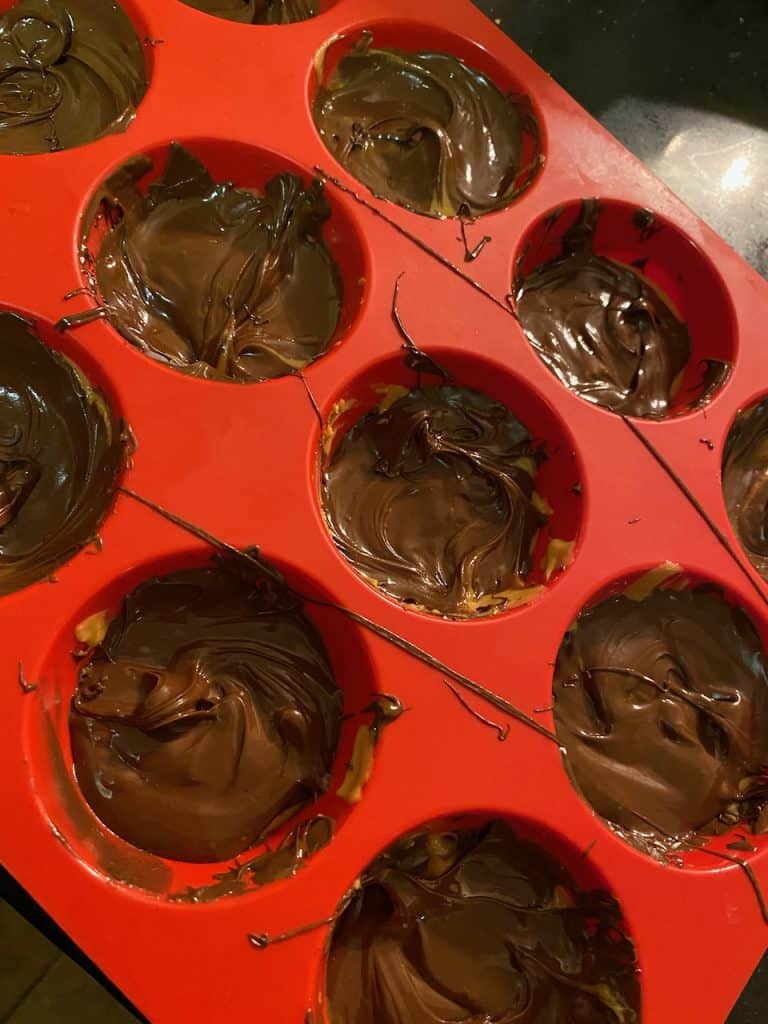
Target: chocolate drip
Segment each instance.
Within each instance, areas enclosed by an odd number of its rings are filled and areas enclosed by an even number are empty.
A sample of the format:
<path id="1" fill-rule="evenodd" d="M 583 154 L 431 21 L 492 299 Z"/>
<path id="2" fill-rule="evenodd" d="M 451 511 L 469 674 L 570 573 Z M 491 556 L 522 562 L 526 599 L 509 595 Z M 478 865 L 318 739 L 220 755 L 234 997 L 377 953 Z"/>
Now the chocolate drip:
<path id="1" fill-rule="evenodd" d="M 601 207 L 597 200 L 584 201 L 579 219 L 563 236 L 563 254 L 534 270 L 516 285 L 517 316 L 537 354 L 563 384 L 588 401 L 629 416 L 660 419 L 669 414 L 679 380 L 691 354 L 689 332 L 664 299 L 650 284 L 630 268 L 594 253 L 593 244 Z"/>
<path id="2" fill-rule="evenodd" d="M 74 364 L 44 345 L 27 322 L 14 314 L 0 313 L 0 375 L 4 384 L 0 393 L 0 594 L 6 594 L 45 578 L 92 539 L 109 506 L 123 458 L 120 427 L 100 392 L 93 388 Z"/>
<path id="3" fill-rule="evenodd" d="M 302 612 L 299 600 L 270 566 L 221 556 L 212 567 L 188 569 L 142 583 L 125 598 L 119 614 L 81 672 L 69 719 L 77 780 L 89 804 L 107 826 L 134 845 L 161 856 L 186 861 L 215 861 L 233 857 L 258 841 L 309 800 L 326 789 L 339 734 L 343 702 L 319 636 Z"/>
<path id="4" fill-rule="evenodd" d="M 728 436 L 724 454 L 722 472 L 723 492 L 730 522 L 750 561 L 762 578 L 768 581 L 768 401 L 763 401 L 752 408 L 739 414 Z"/>
<path id="5" fill-rule="evenodd" d="M 146 68 L 141 44 L 127 15 L 117 3 L 106 0 L 20 0 L 0 17 L 0 152 L 12 154 L 44 153 L 78 146 L 127 127 L 147 89 Z"/>
<path id="6" fill-rule="evenodd" d="M 286 24 L 309 19 L 319 12 L 319 0 L 182 0 L 186 5 L 209 14 L 225 19 L 246 24 Z"/>
<path id="7" fill-rule="evenodd" d="M 396 843 L 368 867 L 332 933 L 327 980 L 331 1024 L 440 1024 L 447 1021 L 496 1021 L 502 1024 L 634 1024 L 639 1020 L 639 994 L 633 946 L 622 930 L 618 905 L 605 893 L 579 891 L 564 868 L 538 846 L 520 839 L 501 821 L 486 827 L 444 834 L 425 830 Z"/>
<path id="8" fill-rule="evenodd" d="M 557 659 L 554 687 L 556 728 L 573 781 L 596 811 L 642 848 L 668 848 L 697 834 L 721 833 L 738 822 L 763 831 L 760 813 L 768 797 L 768 783 L 764 774 L 768 758 L 768 681 L 762 645 L 754 626 L 743 611 L 726 603 L 718 592 L 694 591 L 656 591 L 640 602 L 616 595 L 581 615 L 566 637 Z"/>
<path id="9" fill-rule="evenodd" d="M 101 210 L 111 228 L 103 241 L 94 266 L 95 282 L 107 317 L 122 335 L 146 353 L 192 375 L 249 382 L 274 378 L 305 367 L 323 353 L 337 329 L 341 310 L 342 283 L 339 271 L 321 238 L 322 226 L 331 213 L 321 183 L 316 181 L 307 190 L 295 174 L 280 174 L 266 183 L 264 196 L 223 183 L 216 183 L 199 160 L 177 143 L 171 145 L 166 172 L 142 194 L 138 182 L 153 166 L 147 158 L 136 158 L 111 177 L 103 187 Z"/>
<path id="10" fill-rule="evenodd" d="M 341 441 L 324 473 L 322 489 L 325 512 L 335 544 L 357 570 L 391 596 L 445 615 L 466 616 L 504 606 L 509 591 L 525 589 L 534 538 L 546 519 L 533 503 L 536 460 L 529 432 L 504 406 L 471 389 L 446 385 L 413 389 L 384 411 L 374 410 L 360 420 Z"/>
<path id="11" fill-rule="evenodd" d="M 375 194 L 418 212 L 438 216 L 476 216 L 508 205 L 532 179 L 539 162 L 538 155 L 526 174 L 522 154 L 525 134 L 538 134 L 528 101 L 504 96 L 488 78 L 449 54 L 375 48 L 371 32 L 366 32 L 341 60 L 327 82 L 321 82 L 313 106 L 313 117 L 324 143 L 340 163 Z"/>

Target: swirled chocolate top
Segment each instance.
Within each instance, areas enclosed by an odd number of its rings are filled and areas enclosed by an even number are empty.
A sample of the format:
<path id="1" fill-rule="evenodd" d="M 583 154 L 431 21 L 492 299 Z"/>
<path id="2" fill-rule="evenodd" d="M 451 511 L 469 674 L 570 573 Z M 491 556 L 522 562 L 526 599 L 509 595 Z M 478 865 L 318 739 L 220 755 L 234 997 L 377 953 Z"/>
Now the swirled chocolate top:
<path id="1" fill-rule="evenodd" d="M 233 21 L 248 24 L 285 24 L 305 20 L 316 15 L 319 9 L 319 0 L 182 0 L 186 5 L 209 14 Z"/>
<path id="2" fill-rule="evenodd" d="M 580 219 L 563 235 L 563 254 L 535 269 L 516 284 L 517 317 L 536 352 L 563 384 L 586 400 L 625 415 L 658 419 L 668 415 L 680 377 L 690 357 L 690 338 L 687 329 L 659 292 L 634 269 L 594 253 L 593 242 L 601 205 L 591 200 L 583 202 Z"/>
<path id="3" fill-rule="evenodd" d="M 321 183 L 315 182 L 308 189 L 296 175 L 285 173 L 270 179 L 263 195 L 215 181 L 198 159 L 180 145 L 172 144 L 163 176 L 142 193 L 138 182 L 153 166 L 147 158 L 136 158 L 109 179 L 101 194 L 101 209 L 110 227 L 96 256 L 94 272 L 100 300 L 108 318 L 120 333 L 148 354 L 194 376 L 251 382 L 277 377 L 305 367 L 324 351 L 339 324 L 342 284 L 339 271 L 322 240 L 322 226 L 330 212 Z"/>
<path id="4" fill-rule="evenodd" d="M 6 594 L 51 575 L 55 569 L 93 539 L 111 501 L 123 457 L 120 421 L 114 416 L 105 399 L 72 363 L 46 346 L 23 318 L 4 312 L 0 316 L 0 536 L 0 594 Z"/>
<path id="5" fill-rule="evenodd" d="M 765 770 L 768 763 L 768 677 L 762 643 L 749 617 L 715 591 L 660 591 L 638 602 L 623 595 L 612 597 L 582 614 L 566 637 L 557 659 L 554 684 L 556 733 L 564 748 L 566 764 L 578 788 L 599 814 L 628 834 L 664 844 L 698 833 L 719 832 L 734 824 L 757 825 L 766 796 Z M 767 820 L 758 829 L 768 830 Z"/>
<path id="6" fill-rule="evenodd" d="M 335 545 L 359 572 L 391 596 L 441 614 L 467 616 L 503 606 L 508 593 L 525 587 L 535 535 L 546 519 L 534 501 L 537 462 L 529 432 L 503 405 L 469 388 L 448 385 L 413 389 L 382 411 L 378 409 L 361 418 L 340 441 L 323 475 L 323 502 Z"/>
<path id="7" fill-rule="evenodd" d="M 639 992 L 632 944 L 622 931 L 618 906 L 606 893 L 580 891 L 562 866 L 537 845 L 521 840 L 501 821 L 482 828 L 449 833 L 424 831 L 396 843 L 368 867 L 332 933 L 327 978 L 331 1024 L 441 1024 L 448 1021 L 536 1024 L 635 1024 L 639 1019 Z"/>
<path id="8" fill-rule="evenodd" d="M 418 212 L 438 216 L 476 216 L 506 206 L 532 178 L 539 161 L 536 155 L 525 177 L 523 136 L 527 133 L 537 137 L 536 123 L 526 99 L 506 97 L 487 77 L 449 54 L 374 47 L 371 33 L 364 33 L 360 41 L 353 45 L 327 80 L 321 83 L 313 104 L 313 118 L 326 146 L 345 168 L 375 194 Z"/>
<path id="9" fill-rule="evenodd" d="M 72 705 L 70 724 L 75 772 L 85 798 L 102 821 L 122 838 L 157 855 L 184 861 L 216 861 L 231 858 L 257 842 L 326 787 L 339 735 L 342 701 L 320 637 L 301 610 L 300 602 L 270 566 L 261 571 L 239 560 L 221 558 L 211 566 L 182 570 L 142 583 L 124 599 L 120 612 L 83 667 Z"/>
<path id="10" fill-rule="evenodd" d="M 78 146 L 127 127 L 147 89 L 146 67 L 142 45 L 130 21 L 118 3 L 106 0 L 20 0 L 0 16 L 0 152 L 15 154 L 43 153 Z"/>

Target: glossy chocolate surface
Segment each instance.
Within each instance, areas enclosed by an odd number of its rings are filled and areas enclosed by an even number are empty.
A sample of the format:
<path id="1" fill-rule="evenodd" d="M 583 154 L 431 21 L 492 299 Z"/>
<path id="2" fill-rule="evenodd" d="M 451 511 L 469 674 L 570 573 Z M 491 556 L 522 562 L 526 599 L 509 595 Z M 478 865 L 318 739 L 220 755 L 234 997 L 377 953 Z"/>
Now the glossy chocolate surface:
<path id="1" fill-rule="evenodd" d="M 579 219 L 563 236 L 563 255 L 542 265 L 516 283 L 516 309 L 521 324 L 536 352 L 563 384 L 583 398 L 620 414 L 657 419 L 669 414 L 680 378 L 690 356 L 689 332 L 664 299 L 636 270 L 594 253 L 594 237 L 600 214 L 600 203 L 596 200 L 584 201 Z"/>
<path id="2" fill-rule="evenodd" d="M 106 825 L 133 845 L 171 859 L 202 862 L 229 859 L 253 845 L 303 805 L 325 790 L 339 735 L 342 701 L 320 637 L 302 612 L 300 602 L 269 566 L 262 572 L 241 561 L 220 557 L 212 566 L 183 570 L 144 582 L 125 598 L 119 613 L 81 671 L 69 719 L 76 776 L 87 802 Z"/>
<path id="3" fill-rule="evenodd" d="M 371 33 L 366 33 L 350 48 L 326 82 L 321 83 L 313 104 L 313 116 L 320 135 L 335 158 L 374 194 L 421 213 L 437 216 L 476 216 L 506 206 L 531 180 L 539 161 L 538 154 L 529 168 L 523 168 L 524 134 L 538 135 L 530 105 L 524 98 L 506 97 L 487 77 L 449 54 L 376 48 Z"/>
<path id="4" fill-rule="evenodd" d="M 629 839 L 665 843 L 703 833 L 721 832 L 739 821 L 763 831 L 768 825 L 761 814 L 766 795 L 765 769 L 768 762 L 768 681 L 762 643 L 752 622 L 742 610 L 727 603 L 717 590 L 656 591 L 640 602 L 616 595 L 582 614 L 564 640 L 556 662 L 554 689 L 557 736 L 564 748 L 566 764 L 578 789 L 600 815 L 621 829 Z"/>
<path id="5" fill-rule="evenodd" d="M 370 865 L 336 925 L 332 937 L 327 976 L 330 1024 L 491 1024 L 636 1024 L 639 1020 L 639 992 L 632 945 L 622 932 L 618 906 L 606 893 L 579 891 L 564 868 L 539 846 L 518 839 L 507 825 L 497 821 L 483 828 L 447 833 L 422 831 L 396 843 Z"/>
<path id="6" fill-rule="evenodd" d="M 748 557 L 763 579 L 768 580 L 768 401 L 762 401 L 752 408 L 739 414 L 728 436 L 723 461 L 722 478 L 724 499 L 731 524 Z"/>
<path id="7" fill-rule="evenodd" d="M 78 146 L 127 127 L 147 89 L 146 69 L 143 49 L 131 22 L 119 4 L 108 0 L 20 0 L 0 16 L 0 153 L 21 154 L 45 153 Z"/>
<path id="8" fill-rule="evenodd" d="M 186 5 L 209 14 L 233 21 L 248 24 L 285 24 L 305 20 L 317 14 L 319 9 L 319 0 L 182 0 Z"/>
<path id="9" fill-rule="evenodd" d="M 105 399 L 67 359 L 45 346 L 28 322 L 11 313 L 0 313 L 0 540 L 0 594 L 6 594 L 47 577 L 94 538 L 110 504 L 123 457 L 120 421 L 114 417 Z"/>
<path id="10" fill-rule="evenodd" d="M 321 183 L 315 182 L 307 189 L 296 175 L 287 173 L 271 178 L 262 195 L 223 183 L 216 183 L 198 159 L 180 145 L 171 144 L 167 168 L 145 195 L 138 182 L 153 166 L 147 158 L 134 159 L 109 179 L 100 195 L 102 213 L 111 228 L 103 239 L 93 271 L 97 293 L 108 319 L 124 337 L 151 356 L 193 376 L 246 382 L 270 379 L 304 368 L 323 352 L 337 329 L 341 308 L 342 284 L 340 274 L 322 239 L 322 226 L 331 213 Z"/>
<path id="11" fill-rule="evenodd" d="M 341 439 L 323 475 L 322 494 L 327 520 L 335 543 L 354 568 L 391 596 L 444 615 L 467 616 L 503 606 L 509 592 L 524 589 L 531 566 L 531 551 L 537 532 L 546 520 L 534 503 L 537 460 L 529 432 L 504 406 L 478 392 L 456 385 L 412 389 L 383 411 L 376 409 L 365 416 Z"/>

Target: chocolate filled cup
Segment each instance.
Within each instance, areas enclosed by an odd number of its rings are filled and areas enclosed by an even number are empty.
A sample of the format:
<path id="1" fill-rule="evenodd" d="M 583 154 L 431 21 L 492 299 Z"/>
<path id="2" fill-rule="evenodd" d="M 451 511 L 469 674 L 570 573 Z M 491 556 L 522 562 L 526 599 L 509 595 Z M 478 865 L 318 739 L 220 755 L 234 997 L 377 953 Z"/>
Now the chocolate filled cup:
<path id="1" fill-rule="evenodd" d="M 286 24 L 309 19 L 319 12 L 319 0 L 182 0 L 185 4 L 198 10 L 224 19 L 245 24 Z"/>
<path id="2" fill-rule="evenodd" d="M 738 415 L 729 433 L 723 457 L 722 476 L 723 494 L 730 522 L 749 559 L 763 579 L 768 581 L 768 401 L 764 400 Z"/>
<path id="3" fill-rule="evenodd" d="M 527 98 L 505 96 L 489 78 L 448 53 L 418 52 L 374 46 L 374 34 L 366 31 L 358 42 L 351 45 L 327 78 L 323 75 L 312 107 L 315 124 L 325 145 L 341 164 L 376 195 L 420 213 L 443 217 L 474 217 L 506 206 L 531 182 L 540 163 L 538 127 Z M 532 139 L 533 156 L 526 154 Z"/>
<path id="4" fill-rule="evenodd" d="M 453 385 L 415 388 L 363 417 L 341 438 L 322 475 L 322 502 L 333 540 L 346 559 L 367 579 L 388 595 L 431 612 L 461 618 L 499 610 L 527 590 L 533 547 L 539 530 L 547 520 L 546 506 L 537 498 L 535 484 L 539 456 L 528 430 L 506 407 L 477 391 Z"/>
<path id="5" fill-rule="evenodd" d="M 449 1022 L 497 1022 L 503 1024 L 636 1024 L 640 1021 L 638 984 L 633 946 L 623 931 L 618 906 L 606 892 L 579 890 L 566 870 L 538 845 L 519 839 L 505 823 L 496 820 L 485 827 L 445 833 L 426 829 L 398 841 L 367 868 L 336 921 L 331 938 L 326 984 L 329 1024 L 445 1024 Z"/>
<path id="6" fill-rule="evenodd" d="M 27 321 L 12 313 L 0 313 L 0 560 L 0 594 L 7 594 L 47 577 L 93 539 L 109 507 L 124 459 L 121 424 L 104 397 L 73 363 L 44 344 Z"/>
<path id="7" fill-rule="evenodd" d="M 0 15 L 0 152 L 12 154 L 48 153 L 88 143 L 106 134 L 126 129 L 147 89 L 146 67 L 142 46 L 133 25 L 119 4 L 108 0 L 20 0 Z"/>
<path id="8" fill-rule="evenodd" d="M 136 846 L 171 860 L 198 862 L 226 860 L 254 845 L 327 788 L 339 735 L 343 701 L 320 637 L 302 611 L 300 601 L 272 567 L 221 556 L 210 566 L 186 569 L 142 583 L 125 598 L 118 613 L 80 671 L 69 719 L 76 780 L 90 807 L 114 833 Z"/>
<path id="9" fill-rule="evenodd" d="M 768 763 L 768 681 L 763 646 L 751 619 L 712 588 L 681 591 L 658 590 L 639 602 L 624 595 L 613 596 L 581 614 L 565 638 L 556 662 L 554 686 L 556 730 L 572 780 L 594 809 L 632 842 L 653 852 L 689 843 L 692 837 L 725 832 L 736 823 L 759 832 L 767 831 L 765 770 Z"/>
<path id="10" fill-rule="evenodd" d="M 89 254 L 87 236 L 83 245 L 90 283 L 102 315 L 129 341 L 151 357 L 192 376 L 245 383 L 272 379 L 304 368 L 325 352 L 340 323 L 343 288 L 341 275 L 322 238 L 323 226 L 331 213 L 322 184 L 316 180 L 308 186 L 294 173 L 277 174 L 266 183 L 263 194 L 215 180 L 198 158 L 176 142 L 169 147 L 167 167 L 145 192 L 140 183 L 154 165 L 148 157 L 136 157 L 110 176 L 96 196 L 85 222 L 88 233 L 97 214 L 108 227 L 97 251 Z M 90 317 L 88 312 L 60 322 L 65 326 Z"/>

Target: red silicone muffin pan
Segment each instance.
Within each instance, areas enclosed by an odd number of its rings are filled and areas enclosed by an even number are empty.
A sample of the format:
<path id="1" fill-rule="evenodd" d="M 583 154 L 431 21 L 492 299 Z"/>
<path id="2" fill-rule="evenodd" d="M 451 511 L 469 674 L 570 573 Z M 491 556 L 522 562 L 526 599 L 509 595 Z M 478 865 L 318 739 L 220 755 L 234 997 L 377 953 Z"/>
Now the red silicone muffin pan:
<path id="1" fill-rule="evenodd" d="M 4 804 L 0 860 L 152 1022 L 321 1022 L 327 926 L 301 930 L 329 919 L 364 867 L 393 840 L 422 823 L 457 814 L 499 816 L 558 856 L 579 883 L 606 889 L 618 899 L 639 960 L 643 1022 L 721 1024 L 765 947 L 768 927 L 744 869 L 694 851 L 676 865 L 658 863 L 617 838 L 573 789 L 552 740 L 467 693 L 467 702 L 510 729 L 504 742 L 461 704 L 444 682 L 451 672 L 465 674 L 552 730 L 552 668 L 562 637 L 581 608 L 598 595 L 668 560 L 695 579 L 713 581 L 750 614 L 768 644 L 768 592 L 743 556 L 727 521 L 720 486 L 721 451 L 736 412 L 762 396 L 768 361 L 762 334 L 768 286 L 467 0 L 425 0 L 415 12 L 406 0 L 328 0 L 316 18 L 289 26 L 247 26 L 216 19 L 173 0 L 123 0 L 146 52 L 150 86 L 128 130 L 68 152 L 0 159 L 4 196 L 0 217 L 8 257 L 0 265 L 0 304 L 33 320 L 43 340 L 77 362 L 129 424 L 137 445 L 95 544 L 57 571 L 55 579 L 2 598 L 0 664 L 5 690 L 0 749 Z M 332 784 L 317 808 L 336 820 L 336 836 L 292 877 L 221 899 L 179 901 L 174 895 L 212 882 L 228 865 L 170 863 L 132 848 L 100 826 L 74 785 L 66 717 L 78 670 L 71 657 L 74 627 L 90 614 L 109 608 L 146 576 L 209 560 L 212 544 L 159 511 L 158 507 L 233 546 L 258 546 L 298 590 L 357 613 L 356 621 L 325 605 L 305 608 L 322 633 L 349 712 L 365 707 L 376 692 L 392 693 L 409 709 L 382 737 L 362 800 L 353 806 L 334 796 L 351 751 L 357 720 L 345 721 Z M 257 187 L 280 168 L 325 177 L 332 213 L 324 234 L 345 280 L 345 305 L 336 342 L 304 375 L 318 409 L 295 376 L 244 386 L 193 379 L 146 358 L 103 320 L 60 333 L 52 325 L 91 301 L 64 297 L 83 286 L 80 229 L 90 200 L 108 174 L 135 154 L 150 154 L 158 165 L 174 139 L 202 158 L 217 178 Z M 487 618 L 453 622 L 401 607 L 363 581 L 333 547 L 318 499 L 319 411 L 324 420 L 349 396 L 366 402 L 372 385 L 405 383 L 391 298 L 400 279 L 399 313 L 418 346 L 451 369 L 457 380 L 509 405 L 551 453 L 539 486 L 557 513 L 555 534 L 575 541 L 570 563 L 530 602 Z M 452 51 L 505 89 L 528 95 L 540 125 L 543 162 L 530 187 L 509 207 L 466 226 L 470 245 L 489 235 L 480 257 L 467 263 L 457 221 L 428 219 L 373 197 L 337 164 L 315 131 L 310 106 L 316 87 L 315 56 L 333 37 L 369 28 L 383 44 Z M 573 396 L 541 363 L 518 325 L 510 301 L 515 266 L 528 247 L 553 242 L 541 227 L 550 211 L 598 196 L 609 212 L 600 248 L 624 262 L 647 258 L 645 274 L 665 291 L 690 326 L 694 357 L 731 360 L 733 371 L 709 404 L 654 423 L 626 420 Z M 768 840 L 757 837 L 747 859 L 758 885 L 768 886 Z M 439 670 L 366 626 L 362 616 L 442 662 Z M 647 237 L 632 227 L 631 210 L 651 210 L 662 229 Z M 297 930 L 293 939 L 258 948 L 248 936 Z M 725 852 L 725 836 L 710 847 Z"/>

